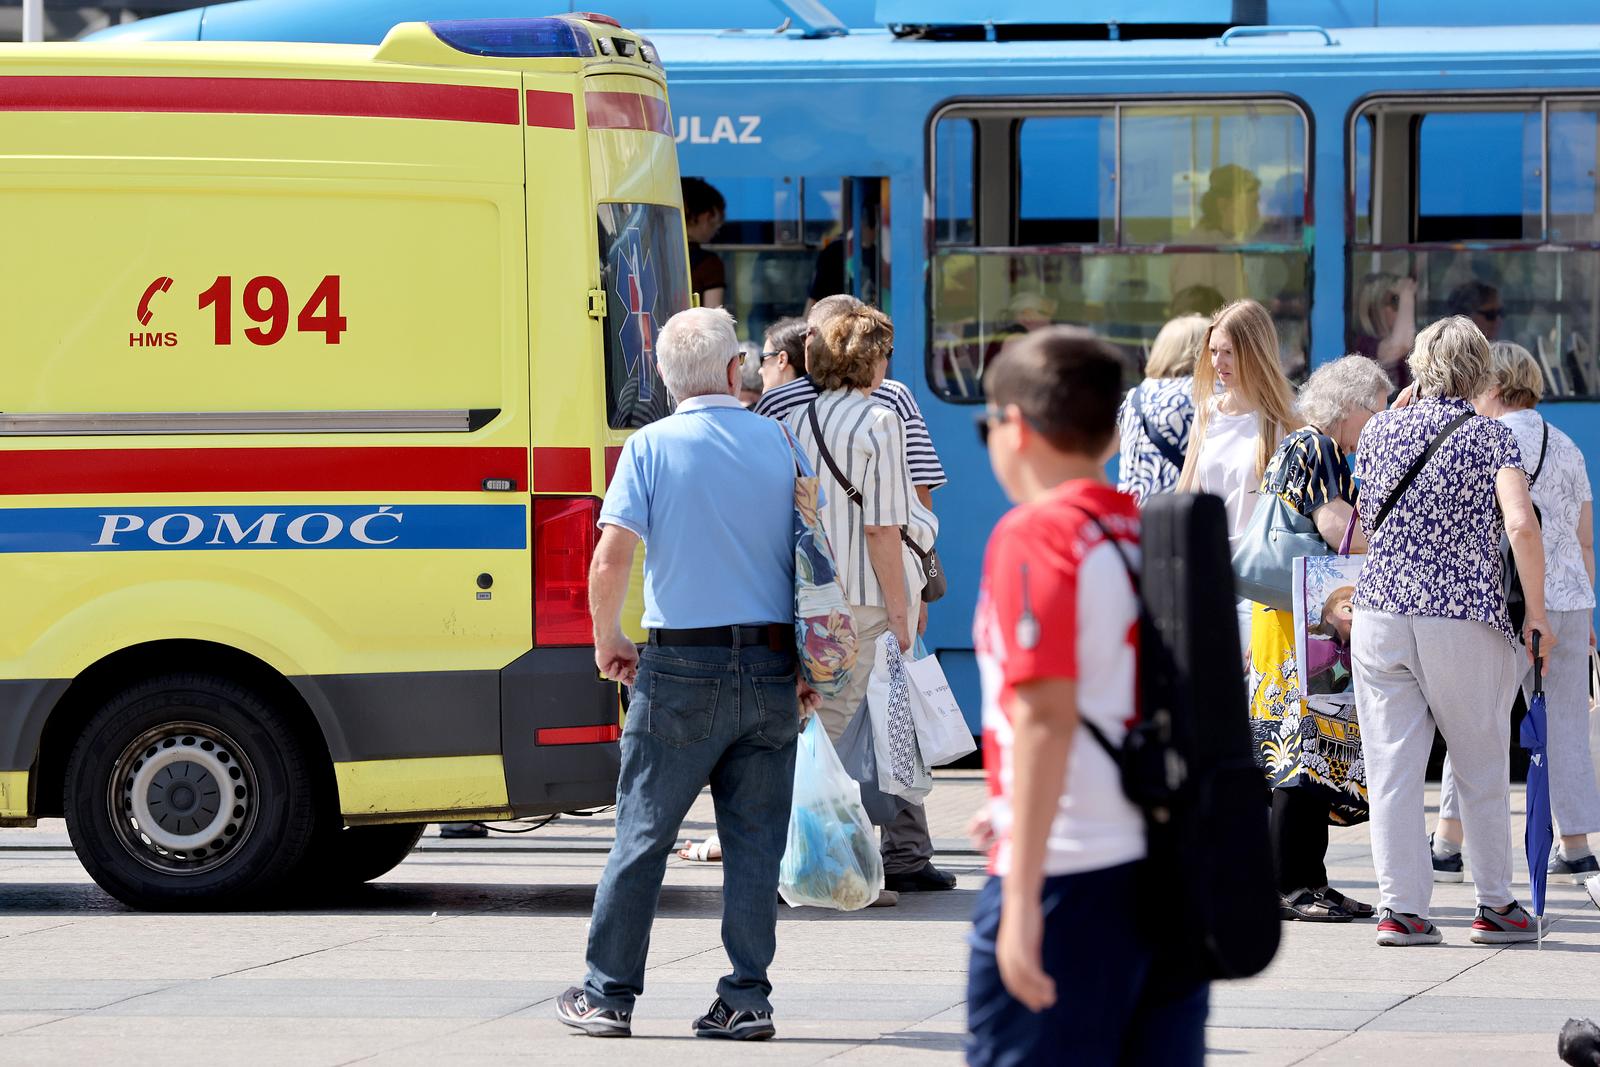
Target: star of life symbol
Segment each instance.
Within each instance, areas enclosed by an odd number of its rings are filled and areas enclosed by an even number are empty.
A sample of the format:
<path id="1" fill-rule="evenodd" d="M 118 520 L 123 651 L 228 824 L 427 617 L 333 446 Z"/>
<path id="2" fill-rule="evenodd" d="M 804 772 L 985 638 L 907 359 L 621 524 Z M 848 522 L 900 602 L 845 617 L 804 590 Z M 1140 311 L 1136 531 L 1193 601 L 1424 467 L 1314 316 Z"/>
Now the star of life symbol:
<path id="1" fill-rule="evenodd" d="M 617 241 L 616 295 L 625 311 L 620 324 L 618 340 L 628 376 L 636 381 L 640 401 L 651 400 L 656 372 L 654 341 L 657 330 L 654 311 L 657 295 L 656 279 L 651 254 L 644 249 L 638 227 L 628 227 Z"/>

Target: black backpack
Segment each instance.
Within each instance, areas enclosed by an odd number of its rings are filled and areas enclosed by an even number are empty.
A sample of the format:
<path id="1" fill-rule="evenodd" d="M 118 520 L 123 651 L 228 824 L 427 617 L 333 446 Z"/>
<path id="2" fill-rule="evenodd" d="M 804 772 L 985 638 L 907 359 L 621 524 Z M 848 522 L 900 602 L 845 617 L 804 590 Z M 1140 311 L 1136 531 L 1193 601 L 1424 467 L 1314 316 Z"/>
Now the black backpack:
<path id="1" fill-rule="evenodd" d="M 1160 928 L 1155 936 L 1171 947 L 1170 959 L 1191 962 L 1201 978 L 1242 978 L 1261 972 L 1274 957 L 1280 938 L 1279 902 L 1268 834 L 1269 791 L 1254 757 L 1238 632 L 1226 513 L 1221 498 L 1207 494 L 1165 494 L 1149 497 L 1142 510 L 1142 577 L 1095 515 L 1088 513 L 1121 556 L 1140 598 L 1139 718 L 1120 747 L 1085 717 L 1079 720 L 1119 765 L 1124 793 L 1143 811 L 1148 851 L 1140 888 L 1149 900 L 1141 912 Z"/>
<path id="2" fill-rule="evenodd" d="M 1502 561 L 1503 583 L 1509 618 L 1514 631 L 1520 635 L 1526 618 L 1526 602 L 1524 590 L 1511 548 L 1509 537 L 1503 532 L 1500 547 L 1500 553 Z M 1543 431 L 1539 456 L 1535 467 L 1529 478 L 1530 494 L 1542 471 L 1547 454 L 1549 439 L 1549 425 L 1541 419 Z M 1534 513 L 1542 528 L 1542 514 L 1535 504 Z"/>

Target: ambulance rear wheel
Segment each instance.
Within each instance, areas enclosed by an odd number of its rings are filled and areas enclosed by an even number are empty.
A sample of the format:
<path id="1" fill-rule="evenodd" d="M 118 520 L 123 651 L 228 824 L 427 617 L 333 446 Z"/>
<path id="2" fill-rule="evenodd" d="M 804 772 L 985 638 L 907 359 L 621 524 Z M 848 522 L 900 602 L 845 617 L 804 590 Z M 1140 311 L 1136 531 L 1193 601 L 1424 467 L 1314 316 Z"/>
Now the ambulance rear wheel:
<path id="1" fill-rule="evenodd" d="M 313 776 L 303 746 L 281 714 L 256 692 L 223 678 L 190 673 L 149 679 L 112 697 L 92 716 L 67 762 L 65 807 L 72 844 L 88 872 L 105 891 L 133 907 L 164 910 L 229 907 L 265 903 L 301 863 L 313 841 L 315 801 Z"/>

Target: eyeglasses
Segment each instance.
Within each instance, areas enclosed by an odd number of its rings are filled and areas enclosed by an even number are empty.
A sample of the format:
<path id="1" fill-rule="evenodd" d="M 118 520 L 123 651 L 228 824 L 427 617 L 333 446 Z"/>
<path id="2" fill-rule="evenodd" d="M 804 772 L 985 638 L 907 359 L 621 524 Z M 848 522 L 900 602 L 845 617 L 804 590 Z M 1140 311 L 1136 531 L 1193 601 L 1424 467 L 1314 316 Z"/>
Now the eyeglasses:
<path id="1" fill-rule="evenodd" d="M 1400 300 L 1398 292 L 1396 292 L 1388 295 L 1385 302 L 1386 306 L 1391 309 L 1398 309 Z"/>
<path id="2" fill-rule="evenodd" d="M 993 424 L 999 422 L 1003 417 L 1003 411 L 993 406 L 988 406 L 976 419 L 976 428 L 979 439 L 983 447 L 987 448 L 991 431 Z"/>
<path id="3" fill-rule="evenodd" d="M 1496 321 L 1502 318 L 1506 314 L 1502 306 L 1497 308 L 1479 309 L 1476 314 L 1489 321 Z"/>
<path id="4" fill-rule="evenodd" d="M 781 352 L 771 351 L 762 351 L 760 354 L 760 361 L 764 364 L 767 360 L 776 358 L 782 354 Z"/>

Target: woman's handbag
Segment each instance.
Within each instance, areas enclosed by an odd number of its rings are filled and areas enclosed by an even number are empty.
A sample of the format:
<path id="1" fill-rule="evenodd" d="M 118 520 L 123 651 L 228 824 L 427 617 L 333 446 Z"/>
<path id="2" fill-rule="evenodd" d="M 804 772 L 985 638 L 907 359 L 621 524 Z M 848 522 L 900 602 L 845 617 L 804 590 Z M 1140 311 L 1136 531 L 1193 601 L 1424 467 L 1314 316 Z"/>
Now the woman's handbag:
<path id="1" fill-rule="evenodd" d="M 838 579 L 838 570 L 818 514 L 819 479 L 807 473 L 797 446 L 786 427 L 782 427 L 795 464 L 794 499 L 794 620 L 798 664 L 808 685 L 822 696 L 835 696 L 847 686 L 858 659 L 858 644 L 853 618 Z"/>
<path id="2" fill-rule="evenodd" d="M 1286 488 L 1289 463 L 1281 462 L 1273 480 L 1263 487 L 1263 496 L 1231 557 L 1239 595 L 1278 611 L 1291 611 L 1293 607 L 1293 560 L 1298 557 L 1330 555 L 1332 550 L 1311 520 L 1294 509 L 1280 495 Z"/>
<path id="3" fill-rule="evenodd" d="M 922 549 L 902 526 L 899 534 L 903 543 L 918 559 L 924 580 L 921 598 L 925 603 L 932 603 L 942 598 L 947 591 L 947 581 L 936 548 Z M 808 416 L 820 456 L 836 481 L 845 491 L 848 498 L 857 505 L 864 507 L 862 494 L 845 476 L 835 462 L 824 442 L 823 435 L 814 400 L 808 408 Z"/>

